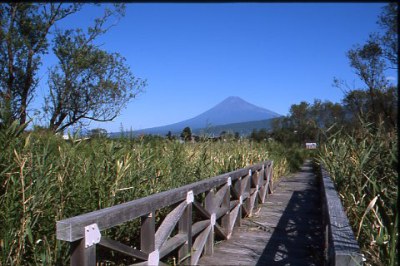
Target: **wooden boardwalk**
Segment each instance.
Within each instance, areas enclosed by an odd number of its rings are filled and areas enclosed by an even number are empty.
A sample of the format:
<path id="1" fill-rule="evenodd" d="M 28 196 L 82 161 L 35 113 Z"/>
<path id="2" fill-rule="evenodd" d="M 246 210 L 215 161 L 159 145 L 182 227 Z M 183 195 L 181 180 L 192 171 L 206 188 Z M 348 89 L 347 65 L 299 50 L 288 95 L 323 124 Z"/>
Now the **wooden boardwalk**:
<path id="1" fill-rule="evenodd" d="M 312 170 L 310 162 L 306 162 L 299 172 L 282 179 L 273 194 L 269 195 L 265 203 L 259 207 L 251 218 L 243 219 L 241 227 L 235 228 L 231 238 L 215 246 L 213 255 L 204 256 L 199 260 L 199 265 L 322 265 L 324 247 L 319 183 Z"/>

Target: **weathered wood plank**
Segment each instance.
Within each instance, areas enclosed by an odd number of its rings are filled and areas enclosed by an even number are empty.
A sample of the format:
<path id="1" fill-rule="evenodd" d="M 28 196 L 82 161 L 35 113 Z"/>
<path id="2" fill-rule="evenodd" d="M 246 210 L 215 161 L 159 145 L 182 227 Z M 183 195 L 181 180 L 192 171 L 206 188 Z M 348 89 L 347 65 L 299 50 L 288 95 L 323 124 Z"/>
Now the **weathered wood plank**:
<path id="1" fill-rule="evenodd" d="M 149 255 L 139 250 L 133 248 L 120 242 L 110 239 L 106 237 L 102 236 L 100 241 L 98 245 L 105 247 L 126 255 L 141 259 L 142 260 L 147 260 Z"/>
<path id="2" fill-rule="evenodd" d="M 229 188 L 230 187 L 226 184 L 215 194 L 213 207 L 211 211 L 212 212 L 216 212 L 216 211 L 220 206 L 221 205 L 224 198 Z"/>
<path id="3" fill-rule="evenodd" d="M 216 219 L 218 219 L 222 216 L 226 214 L 226 213 L 230 211 L 229 207 L 228 207 L 222 206 L 224 207 L 220 207 L 220 208 L 216 210 L 215 216 L 216 214 Z"/>
<path id="4" fill-rule="evenodd" d="M 269 183 L 267 180 L 266 183 L 263 184 L 258 193 L 259 194 L 260 202 L 261 203 L 265 203 L 265 200 L 267 195 Z"/>
<path id="5" fill-rule="evenodd" d="M 235 226 L 237 219 L 238 221 L 238 216 L 240 215 L 240 211 L 241 207 L 240 204 L 236 204 L 238 205 L 231 211 L 229 219 L 229 226 L 227 234 L 227 238 L 229 238 L 233 230 L 234 224 Z"/>
<path id="6" fill-rule="evenodd" d="M 183 202 L 179 204 L 176 208 L 167 215 L 160 226 L 155 234 L 155 249 L 158 250 L 160 249 L 175 227 L 175 226 L 181 217 L 184 211 L 187 206 L 187 202 L 183 200 Z"/>
<path id="7" fill-rule="evenodd" d="M 205 229 L 210 223 L 207 219 L 206 221 L 202 221 L 196 222 L 196 223 L 192 225 L 192 234 L 193 238 L 195 236 Z"/>
<path id="8" fill-rule="evenodd" d="M 85 245 L 85 239 L 81 239 L 73 242 L 70 245 L 70 252 L 71 256 L 70 263 L 71 266 L 90 266 L 95 265 L 96 261 L 96 245 L 92 245 L 91 247 L 86 248 Z"/>
<path id="9" fill-rule="evenodd" d="M 185 244 L 185 243 L 188 239 L 188 237 L 186 233 L 179 233 L 177 234 L 171 238 L 161 247 L 159 255 L 160 255 L 160 259 L 164 257 L 174 250 L 181 246 Z M 188 251 L 186 251 L 185 256 L 187 255 Z"/>
<path id="10" fill-rule="evenodd" d="M 211 213 L 198 203 L 194 201 L 193 204 L 193 205 L 195 208 L 203 218 L 210 219 L 211 217 Z"/>
<path id="11" fill-rule="evenodd" d="M 253 213 L 253 210 L 255 206 L 257 196 L 258 192 L 258 184 L 256 189 L 254 189 L 254 190 L 251 194 L 248 204 L 249 213 L 249 217 L 251 217 Z"/>
<path id="12" fill-rule="evenodd" d="M 179 234 L 181 234 L 185 235 L 185 242 L 184 242 L 182 247 L 179 249 L 178 254 L 178 263 L 188 264 L 190 263 L 190 259 L 192 246 L 192 218 L 193 220 L 192 213 L 192 203 L 189 203 L 179 222 Z"/>
<path id="13" fill-rule="evenodd" d="M 226 234 L 224 229 L 216 223 L 214 229 L 215 229 L 215 233 L 221 237 L 226 240 L 227 238 L 228 240 L 227 234 Z"/>
<path id="14" fill-rule="evenodd" d="M 191 265 L 194 265 L 198 263 L 200 257 L 207 239 L 209 234 L 211 230 L 211 225 L 209 225 L 196 239 L 193 245 L 193 253 L 191 259 Z"/>
<path id="15" fill-rule="evenodd" d="M 246 175 L 243 179 L 242 177 L 241 183 L 241 187 L 240 194 L 242 195 L 246 195 L 244 194 L 248 195 L 249 193 L 250 179 L 250 175 Z"/>
<path id="16" fill-rule="evenodd" d="M 221 204 L 221 210 L 223 210 L 226 212 L 217 212 L 217 218 L 218 220 L 221 216 L 221 225 L 225 235 L 225 239 L 228 239 L 228 235 L 230 226 L 230 212 L 231 208 L 230 201 L 231 196 L 230 193 L 230 186 L 229 186 L 226 192 L 223 200 Z"/>
<path id="17" fill-rule="evenodd" d="M 216 206 L 214 189 L 212 190 L 207 193 L 207 195 L 205 199 L 205 209 L 209 212 L 211 213 L 210 221 L 210 225 L 211 225 L 209 234 L 208 234 L 206 242 L 204 246 L 204 254 L 210 255 L 213 254 L 214 240 L 214 226 L 216 218 L 215 211 Z"/>
<path id="18" fill-rule="evenodd" d="M 140 247 L 142 251 L 148 254 L 154 251 L 155 249 L 155 213 L 154 211 L 142 217 L 141 218 L 141 229 L 140 227 L 141 232 L 140 237 L 141 235 L 141 247 Z"/>
<path id="19" fill-rule="evenodd" d="M 327 171 L 321 166 L 320 168 L 322 181 L 321 184 L 321 189 L 324 208 L 324 218 L 326 231 L 328 247 L 327 253 L 328 257 L 328 263 L 331 265 L 363 265 L 363 258 L 351 227 L 333 183 Z"/>

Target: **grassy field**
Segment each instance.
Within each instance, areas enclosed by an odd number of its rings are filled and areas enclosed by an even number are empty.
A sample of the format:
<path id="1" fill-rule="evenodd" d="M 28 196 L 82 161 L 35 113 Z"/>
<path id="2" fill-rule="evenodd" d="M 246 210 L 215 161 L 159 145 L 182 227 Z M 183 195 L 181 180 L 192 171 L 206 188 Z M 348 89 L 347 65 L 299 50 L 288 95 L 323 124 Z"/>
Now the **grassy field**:
<path id="1" fill-rule="evenodd" d="M 257 163 L 269 159 L 274 160 L 274 178 L 280 177 L 301 164 L 303 153 L 297 148 L 285 148 L 275 142 L 253 143 L 247 140 L 222 142 L 182 143 L 159 138 L 113 139 L 94 139 L 78 142 L 67 142 L 57 136 L 40 133 L 25 133 L 22 128 L 14 125 L 8 129 L 1 131 L 0 143 L 2 151 L 0 157 L 0 217 L 1 265 L 66 265 L 68 260 L 68 244 L 55 239 L 55 227 L 56 221 L 142 197 Z M 136 225 L 128 225 L 106 232 L 116 239 L 122 239 L 126 242 L 134 241 Z"/>
<path id="2" fill-rule="evenodd" d="M 320 150 L 319 159 L 331 174 L 362 251 L 367 260 L 365 265 L 397 265 L 398 255 L 396 248 L 398 237 L 398 160 L 398 140 L 396 130 L 386 131 L 382 125 L 377 127 L 372 124 L 364 123 L 362 129 L 352 133 L 338 132 L 329 138 L 326 144 L 322 146 Z"/>

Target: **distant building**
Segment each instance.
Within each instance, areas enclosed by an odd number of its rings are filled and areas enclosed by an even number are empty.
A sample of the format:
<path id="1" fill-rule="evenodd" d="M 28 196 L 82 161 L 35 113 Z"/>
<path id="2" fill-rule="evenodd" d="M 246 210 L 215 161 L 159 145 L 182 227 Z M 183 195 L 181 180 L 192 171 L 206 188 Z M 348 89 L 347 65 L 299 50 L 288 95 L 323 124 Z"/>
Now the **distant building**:
<path id="1" fill-rule="evenodd" d="M 305 142 L 306 149 L 316 149 L 317 147 L 317 143 L 311 142 L 307 142 L 306 144 Z"/>

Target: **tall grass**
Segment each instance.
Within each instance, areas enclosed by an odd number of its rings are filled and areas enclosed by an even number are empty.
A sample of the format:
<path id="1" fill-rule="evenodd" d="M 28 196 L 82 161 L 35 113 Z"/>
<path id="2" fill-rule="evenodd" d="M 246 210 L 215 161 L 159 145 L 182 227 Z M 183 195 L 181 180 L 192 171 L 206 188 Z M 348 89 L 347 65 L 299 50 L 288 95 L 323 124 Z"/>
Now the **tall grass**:
<path id="1" fill-rule="evenodd" d="M 0 157 L 0 219 L 2 223 L 0 230 L 0 265 L 64 265 L 68 263 L 68 244 L 55 239 L 55 227 L 56 221 L 139 198 L 240 168 L 269 159 L 274 160 L 274 178 L 278 177 L 288 172 L 289 164 L 285 156 L 290 154 L 278 144 L 274 143 L 255 144 L 245 140 L 240 142 L 234 141 L 229 142 L 181 143 L 166 140 L 128 139 L 93 139 L 89 141 L 73 141 L 67 142 L 52 134 L 23 133 L 24 128 L 14 124 L 9 128 L 0 130 L 0 147 L 2 151 Z M 126 225 L 109 231 L 113 238 L 128 241 L 135 241 L 135 225 Z"/>
<path id="2" fill-rule="evenodd" d="M 328 141 L 320 150 L 319 158 L 330 173 L 338 190 L 354 232 L 367 259 L 366 265 L 396 265 L 399 256 L 396 250 L 398 235 L 398 206 L 397 202 L 398 162 L 398 140 L 396 130 L 388 131 L 382 126 L 377 127 L 373 124 L 362 123 L 362 129 L 349 133 L 340 131 L 329 137 Z"/>

